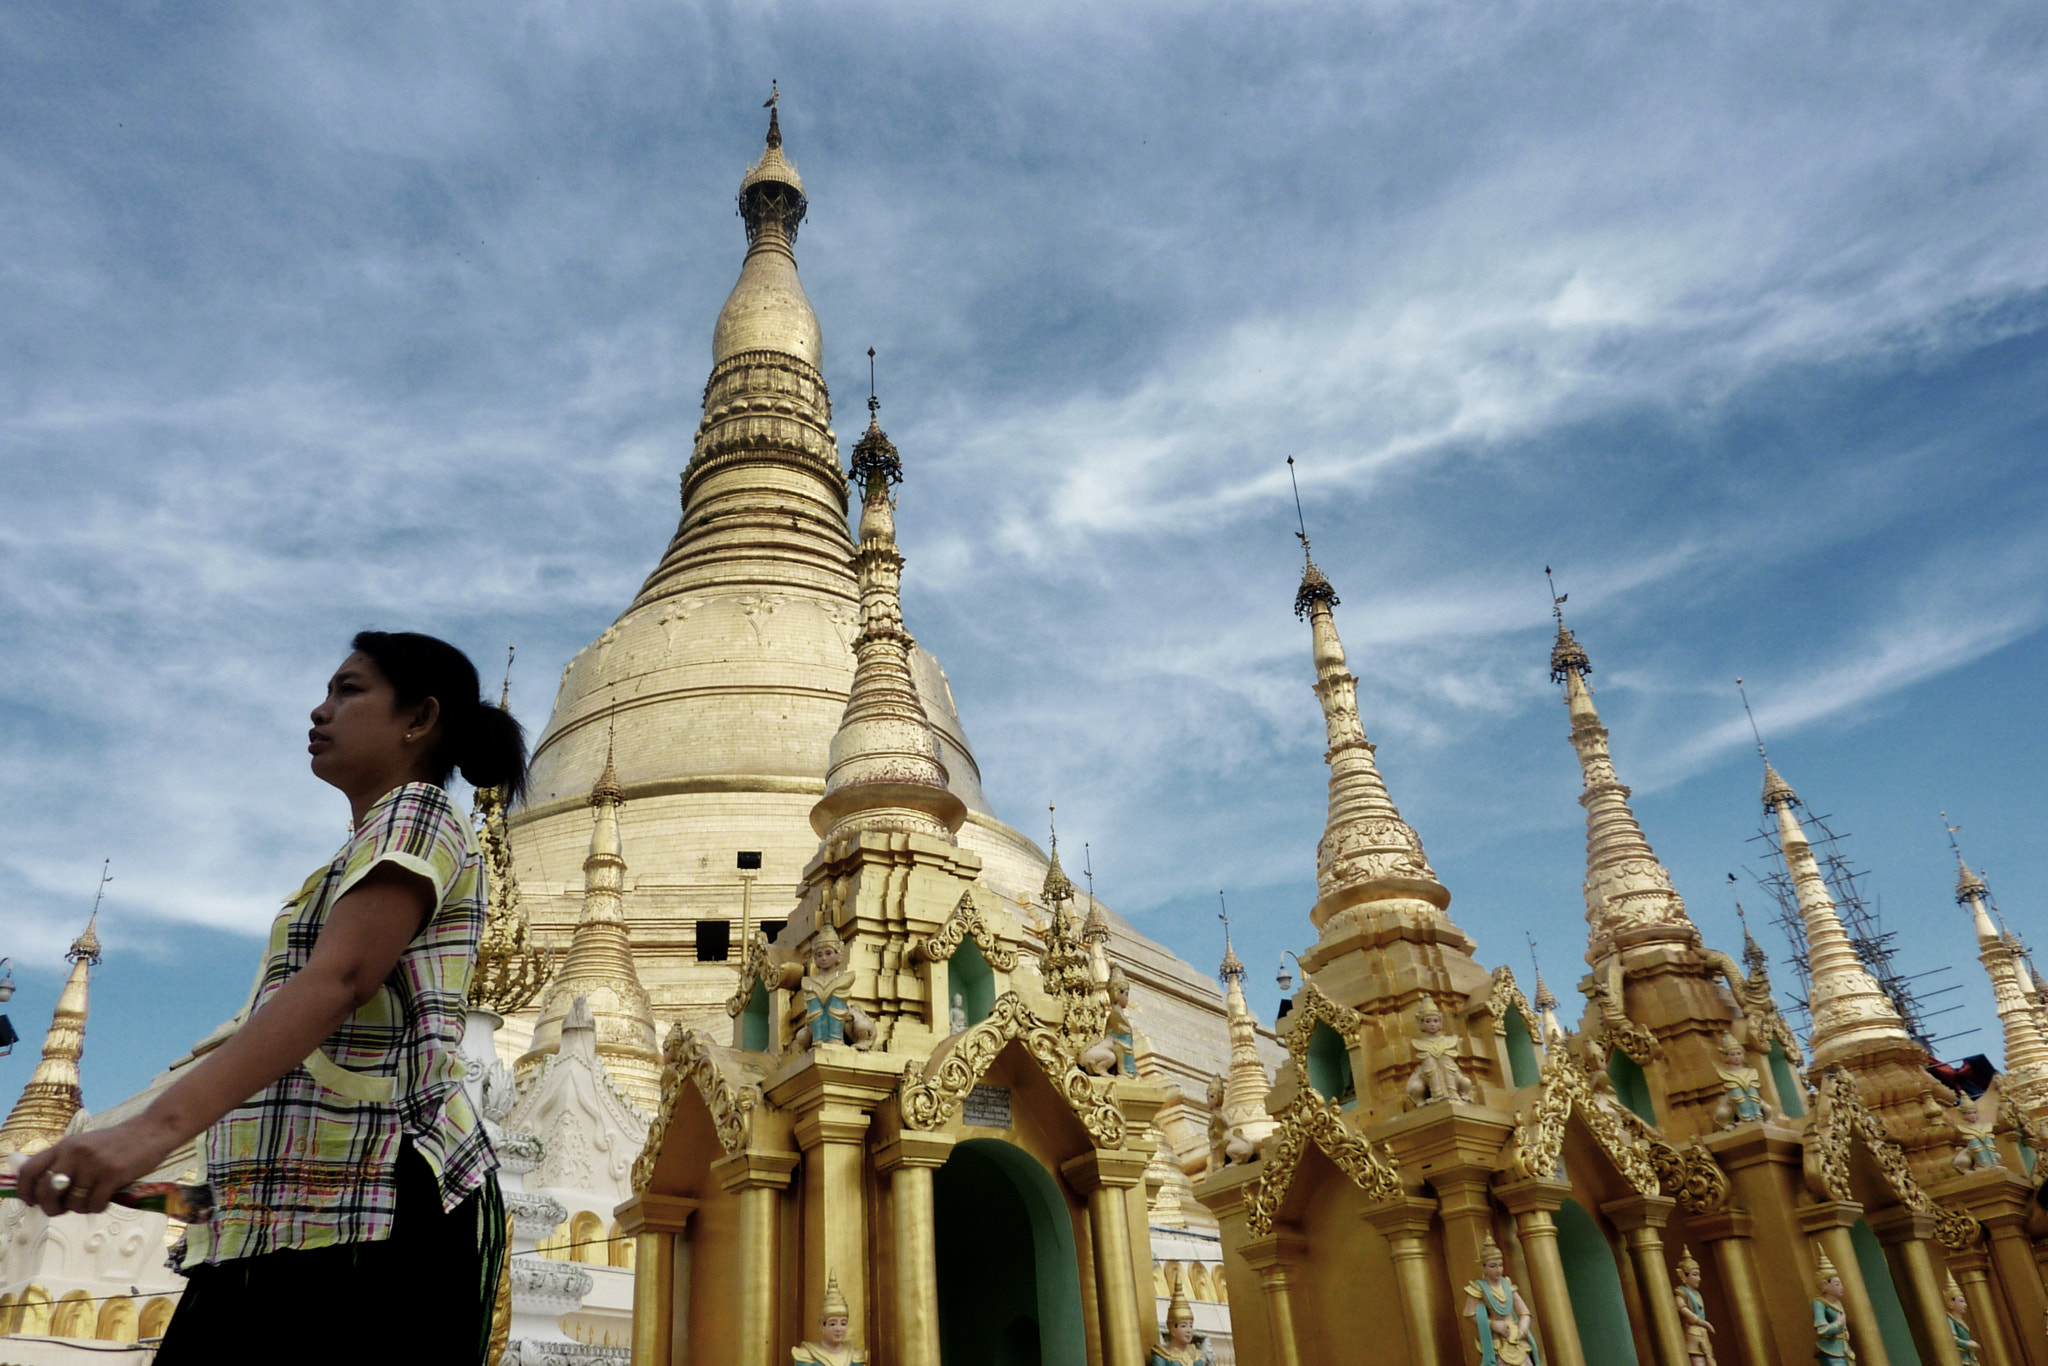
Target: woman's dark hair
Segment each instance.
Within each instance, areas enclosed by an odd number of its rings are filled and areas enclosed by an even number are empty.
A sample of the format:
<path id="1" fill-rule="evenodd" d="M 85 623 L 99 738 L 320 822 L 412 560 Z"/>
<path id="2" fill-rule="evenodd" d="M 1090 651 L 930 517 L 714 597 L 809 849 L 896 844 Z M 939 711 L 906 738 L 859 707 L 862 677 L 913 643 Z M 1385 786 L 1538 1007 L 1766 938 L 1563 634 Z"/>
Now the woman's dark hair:
<path id="1" fill-rule="evenodd" d="M 393 687 L 400 707 L 416 706 L 431 696 L 440 704 L 441 738 L 429 763 L 436 782 L 445 786 L 450 774 L 458 770 L 473 786 L 504 789 L 508 806 L 523 794 L 526 781 L 526 753 L 523 729 L 509 711 L 481 699 L 478 672 L 463 651 L 439 639 L 421 633 L 365 631 L 354 636 L 352 648 L 370 658 Z"/>

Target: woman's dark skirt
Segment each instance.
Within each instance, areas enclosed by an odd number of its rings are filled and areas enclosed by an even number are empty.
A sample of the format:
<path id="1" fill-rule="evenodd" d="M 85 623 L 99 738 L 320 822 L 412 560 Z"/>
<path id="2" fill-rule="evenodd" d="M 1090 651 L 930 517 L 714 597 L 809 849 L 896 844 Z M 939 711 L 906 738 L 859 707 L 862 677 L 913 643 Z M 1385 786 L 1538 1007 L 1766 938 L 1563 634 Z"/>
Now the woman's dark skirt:
<path id="1" fill-rule="evenodd" d="M 407 1142 L 399 1157 L 397 1206 L 390 1238 L 310 1250 L 288 1250 L 194 1268 L 155 1359 L 157 1366 L 227 1366 L 244 1361 L 305 1366 L 331 1362 L 388 1366 L 417 1362 L 448 1366 L 482 1366 L 505 1255 L 505 1217 L 495 1175 L 452 1210 L 442 1211 L 437 1178 Z"/>

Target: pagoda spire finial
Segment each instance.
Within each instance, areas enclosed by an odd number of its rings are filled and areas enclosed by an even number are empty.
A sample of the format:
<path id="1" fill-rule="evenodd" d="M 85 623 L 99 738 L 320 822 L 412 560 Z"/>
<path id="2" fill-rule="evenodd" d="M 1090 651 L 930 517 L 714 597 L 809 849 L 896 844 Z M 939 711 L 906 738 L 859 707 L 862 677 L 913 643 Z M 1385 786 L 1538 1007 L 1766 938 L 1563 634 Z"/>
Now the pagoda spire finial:
<path id="1" fill-rule="evenodd" d="M 1570 739 L 1582 768 L 1583 790 L 1579 799 L 1587 818 L 1587 868 L 1584 893 L 1589 930 L 1588 961 L 1597 961 L 1610 950 L 1615 933 L 1660 924 L 1691 932 L 1690 920 L 1668 872 L 1657 858 L 1629 804 L 1631 790 L 1617 778 L 1608 743 L 1609 733 L 1600 720 L 1586 676 L 1592 669 L 1586 655 L 1564 624 L 1561 608 L 1567 596 L 1557 594 L 1549 566 L 1545 566 L 1559 636 L 1551 654 L 1551 677 L 1562 685 L 1570 719 Z"/>
<path id="2" fill-rule="evenodd" d="M 584 903 L 568 948 L 542 996 L 531 1047 L 515 1067 L 522 1084 L 548 1056 L 561 1050 L 563 1029 L 578 999 L 584 1001 L 596 1022 L 596 1053 L 611 1078 L 640 1111 L 651 1116 L 659 1111 L 662 1061 L 650 1000 L 638 976 L 624 904 L 625 861 L 620 820 L 623 796 L 615 771 L 609 736 L 606 763 L 587 800 L 594 813 L 589 849 L 584 862 Z"/>
<path id="3" fill-rule="evenodd" d="M 1988 906 L 1990 894 L 1986 881 L 1964 863 L 1956 837 L 1962 827 L 1950 823 L 1945 810 L 1941 818 L 1959 869 L 1956 900 L 1971 912 L 1981 961 L 1991 984 L 2004 1038 L 2004 1075 L 2024 1111 L 2037 1116 L 2048 1110 L 2048 1036 L 2044 1036 L 2036 1015 L 2030 974 L 2012 937 L 2001 933 L 1994 924 Z"/>
<path id="4" fill-rule="evenodd" d="M 1441 916 L 1451 897 L 1430 866 L 1420 840 L 1398 811 L 1375 762 L 1375 748 L 1363 730 L 1356 698 L 1357 678 L 1349 670 L 1334 618 L 1337 594 L 1310 558 L 1304 523 L 1300 533 L 1307 569 L 1294 607 L 1309 620 L 1317 682 L 1312 686 L 1324 713 L 1328 745 L 1324 759 L 1330 770 L 1327 825 L 1318 849 L 1318 901 L 1310 916 L 1319 930 L 1345 908 L 1366 903 L 1405 902 Z"/>
<path id="5" fill-rule="evenodd" d="M 821 839 L 862 830 L 915 831 L 953 844 L 966 815 L 965 803 L 948 789 L 949 777 L 910 667 L 915 642 L 902 621 L 901 582 L 904 560 L 895 540 L 893 487 L 902 480 L 902 465 L 897 450 L 872 416 L 870 427 L 853 449 L 850 480 L 863 496 L 858 547 L 853 558 L 859 584 L 861 629 L 853 642 L 855 671 L 846 708 L 830 745 L 825 796 L 812 808 L 811 823 Z"/>
<path id="6" fill-rule="evenodd" d="M 1862 961 L 1843 924 L 1797 813 L 1798 797 L 1767 762 L 1763 799 L 1765 811 L 1776 816 L 1781 854 L 1791 879 L 1807 942 L 1811 986 L 1809 1000 L 1813 1025 L 1808 1045 L 1819 1068 L 1874 1045 L 1908 1045 L 1915 1047 L 1897 1008 Z"/>
<path id="7" fill-rule="evenodd" d="M 1225 986 L 1226 1022 L 1230 1046 L 1222 1107 L 1224 1126 L 1255 1145 L 1264 1140 L 1277 1126 L 1264 1105 L 1270 1082 L 1257 1050 L 1257 1024 L 1243 993 L 1244 966 L 1235 953 L 1231 941 L 1227 901 L 1219 889 L 1219 919 L 1223 922 L 1226 942 L 1220 973 Z"/>
<path id="8" fill-rule="evenodd" d="M 89 973 L 103 957 L 95 923 L 106 885 L 111 881 L 109 860 L 104 866 L 87 925 L 63 956 L 73 965 L 57 999 L 38 1065 L 0 1128 L 0 1153 L 32 1154 L 56 1144 L 83 1106 L 79 1064 L 83 1051 L 83 1038 L 90 1007 Z"/>
<path id="9" fill-rule="evenodd" d="M 510 849 L 505 789 L 488 787 L 475 789 L 473 812 L 482 847 L 487 893 L 487 909 L 468 993 L 470 1008 L 503 1016 L 526 1007 L 546 982 L 548 959 L 531 941 L 529 917 L 522 903 Z M 500 704 L 501 711 L 509 709 L 509 678 L 516 647 L 509 647 Z"/>

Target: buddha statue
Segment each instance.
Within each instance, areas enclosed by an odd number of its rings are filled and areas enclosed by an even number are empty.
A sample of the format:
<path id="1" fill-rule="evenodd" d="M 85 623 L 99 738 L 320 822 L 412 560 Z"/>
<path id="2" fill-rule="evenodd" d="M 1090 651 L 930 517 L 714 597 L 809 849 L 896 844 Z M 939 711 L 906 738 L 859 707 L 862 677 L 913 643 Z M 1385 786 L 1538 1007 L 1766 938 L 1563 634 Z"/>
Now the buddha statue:
<path id="1" fill-rule="evenodd" d="M 1816 1337 L 1815 1361 L 1823 1366 L 1856 1361 L 1856 1355 L 1850 1336 L 1847 1314 L 1843 1302 L 1843 1283 L 1839 1272 L 1823 1248 L 1816 1247 L 1816 1278 L 1820 1295 L 1812 1303 L 1814 1328 Z"/>
<path id="2" fill-rule="evenodd" d="M 1411 1043 L 1417 1062 L 1407 1081 L 1406 1094 L 1413 1107 L 1451 1100 L 1470 1102 L 1473 1098 L 1473 1085 L 1458 1063 L 1461 1038 L 1443 1033 L 1443 1015 L 1431 996 L 1424 994 L 1417 1008 L 1418 1035 Z"/>
<path id="3" fill-rule="evenodd" d="M 1713 1326 L 1706 1317 L 1704 1303 L 1700 1291 L 1702 1275 L 1700 1265 L 1688 1250 L 1677 1265 L 1674 1292 L 1678 1314 L 1685 1337 L 1685 1348 L 1690 1366 L 1717 1366 L 1712 1344 Z"/>
<path id="4" fill-rule="evenodd" d="M 1172 1285 L 1172 1295 L 1166 1317 L 1165 1334 L 1161 1341 L 1150 1349 L 1146 1366 L 1202 1366 L 1207 1355 L 1196 1341 L 1195 1322 L 1191 1306 L 1185 1294 L 1180 1273 L 1176 1268 Z"/>
<path id="5" fill-rule="evenodd" d="M 949 1010 L 949 1034 L 958 1034 L 964 1032 L 969 1026 L 968 1016 L 964 1006 L 964 997 L 962 993 L 953 993 Z"/>
<path id="6" fill-rule="evenodd" d="M 1542 1366 L 1541 1355 L 1533 1334 L 1530 1310 L 1511 1280 L 1504 1275 L 1505 1259 L 1491 1232 L 1487 1233 L 1480 1250 L 1481 1277 L 1465 1284 L 1464 1316 L 1475 1320 L 1481 1366 Z"/>
<path id="7" fill-rule="evenodd" d="M 1741 1124 L 1770 1119 L 1774 1112 L 1762 1096 L 1759 1071 L 1748 1063 L 1742 1044 L 1732 1033 L 1723 1033 L 1717 1072 L 1725 1092 L 1713 1114 L 1719 1129 L 1730 1130 Z"/>
<path id="8" fill-rule="evenodd" d="M 820 1322 L 820 1341 L 807 1340 L 792 1348 L 793 1362 L 801 1366 L 866 1366 L 867 1359 L 864 1351 L 849 1341 L 850 1309 L 837 1283 L 836 1273 L 829 1273 Z"/>

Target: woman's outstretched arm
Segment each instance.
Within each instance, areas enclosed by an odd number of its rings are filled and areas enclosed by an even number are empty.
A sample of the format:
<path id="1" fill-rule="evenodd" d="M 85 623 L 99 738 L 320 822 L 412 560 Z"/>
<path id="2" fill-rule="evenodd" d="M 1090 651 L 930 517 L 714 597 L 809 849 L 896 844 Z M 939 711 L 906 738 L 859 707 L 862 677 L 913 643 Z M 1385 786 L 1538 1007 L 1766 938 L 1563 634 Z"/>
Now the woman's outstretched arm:
<path id="1" fill-rule="evenodd" d="M 165 1091 L 143 1113 L 118 1125 L 70 1137 L 25 1161 L 18 1180 L 21 1193 L 48 1214 L 103 1211 L 119 1188 L 156 1168 L 168 1154 L 299 1064 L 378 991 L 433 909 L 433 886 L 426 878 L 391 863 L 381 863 L 334 904 L 308 961 L 232 1036 Z M 48 1178 L 60 1173 L 71 1178 L 67 1190 L 55 1190 Z"/>

